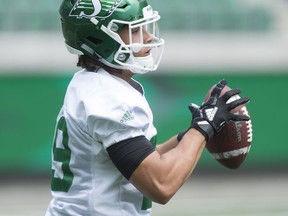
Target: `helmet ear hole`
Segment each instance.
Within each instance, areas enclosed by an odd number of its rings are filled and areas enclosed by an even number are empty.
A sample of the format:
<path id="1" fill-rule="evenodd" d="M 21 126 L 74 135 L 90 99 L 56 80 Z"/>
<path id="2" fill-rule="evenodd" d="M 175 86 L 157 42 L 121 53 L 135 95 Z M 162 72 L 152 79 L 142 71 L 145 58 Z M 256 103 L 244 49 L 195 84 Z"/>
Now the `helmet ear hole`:
<path id="1" fill-rule="evenodd" d="M 88 40 L 97 46 L 98 45 L 102 44 L 103 43 L 103 39 L 102 41 L 101 39 L 89 36 L 88 38 L 87 36 L 87 40 Z"/>
<path id="2" fill-rule="evenodd" d="M 124 9 L 129 5 L 127 3 L 122 6 L 120 6 L 117 8 Z"/>

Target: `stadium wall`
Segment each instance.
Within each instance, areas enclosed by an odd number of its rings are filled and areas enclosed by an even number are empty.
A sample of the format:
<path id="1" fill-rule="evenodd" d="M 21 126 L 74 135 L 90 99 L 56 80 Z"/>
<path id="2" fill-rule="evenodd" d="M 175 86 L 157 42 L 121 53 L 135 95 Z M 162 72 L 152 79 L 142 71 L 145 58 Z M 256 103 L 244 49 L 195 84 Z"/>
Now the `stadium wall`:
<path id="1" fill-rule="evenodd" d="M 146 96 L 149 101 L 154 112 L 155 125 L 158 129 L 158 143 L 162 142 L 186 128 L 189 124 L 191 117 L 187 107 L 190 102 L 200 104 L 208 89 L 221 78 L 227 79 L 230 87 L 241 87 L 243 96 L 247 95 L 251 97 L 251 101 L 248 105 L 253 125 L 253 141 L 251 150 L 241 170 L 270 169 L 287 169 L 288 160 L 287 155 L 288 147 L 286 138 L 288 117 L 285 110 L 288 105 L 286 98 L 288 78 L 288 73 L 281 71 L 267 71 L 266 75 L 259 75 L 245 71 L 228 71 L 224 72 L 214 71 L 211 75 L 207 70 L 202 76 L 200 71 L 191 73 L 180 71 L 169 75 L 161 73 L 135 77 L 145 86 Z M 46 75 L 0 76 L 0 96 L 1 100 L 0 113 L 0 173 L 50 174 L 51 150 L 55 120 L 62 103 L 66 88 L 72 75 L 61 75 Z M 200 161 L 198 168 L 203 169 L 226 170 L 221 165 L 214 161 L 206 150 Z"/>

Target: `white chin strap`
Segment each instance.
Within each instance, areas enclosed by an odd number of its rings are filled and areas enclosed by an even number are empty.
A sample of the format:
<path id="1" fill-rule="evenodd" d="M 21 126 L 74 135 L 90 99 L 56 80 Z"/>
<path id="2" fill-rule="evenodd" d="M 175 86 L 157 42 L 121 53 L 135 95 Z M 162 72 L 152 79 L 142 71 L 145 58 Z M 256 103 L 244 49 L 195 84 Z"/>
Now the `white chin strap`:
<path id="1" fill-rule="evenodd" d="M 144 57 L 134 57 L 134 63 L 132 67 L 131 66 L 131 71 L 137 74 L 144 74 L 148 72 L 156 69 L 155 66 L 156 68 L 152 54 L 149 55 Z"/>

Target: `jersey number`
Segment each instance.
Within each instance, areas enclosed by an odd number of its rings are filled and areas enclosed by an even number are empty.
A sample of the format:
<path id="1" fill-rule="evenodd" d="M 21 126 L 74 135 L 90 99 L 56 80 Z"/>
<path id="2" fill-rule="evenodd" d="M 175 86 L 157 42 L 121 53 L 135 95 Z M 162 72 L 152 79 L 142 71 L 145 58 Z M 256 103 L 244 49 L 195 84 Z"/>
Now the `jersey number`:
<path id="1" fill-rule="evenodd" d="M 68 192 L 72 184 L 73 179 L 74 175 L 71 171 L 69 166 L 71 158 L 71 151 L 68 145 L 69 138 L 68 136 L 68 132 L 65 118 L 62 116 L 59 120 L 57 124 L 54 140 L 53 146 L 52 177 L 51 187 L 52 191 L 59 191 Z"/>

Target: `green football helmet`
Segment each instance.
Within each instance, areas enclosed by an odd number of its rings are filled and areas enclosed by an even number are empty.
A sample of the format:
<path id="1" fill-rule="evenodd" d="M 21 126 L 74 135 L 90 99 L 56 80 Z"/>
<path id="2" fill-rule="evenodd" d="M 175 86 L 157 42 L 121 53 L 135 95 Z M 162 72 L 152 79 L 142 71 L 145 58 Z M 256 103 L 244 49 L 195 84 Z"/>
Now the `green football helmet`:
<path id="1" fill-rule="evenodd" d="M 151 71 L 156 70 L 162 57 L 164 45 L 164 40 L 160 38 L 157 23 L 160 18 L 157 11 L 153 11 L 152 7 L 148 4 L 146 0 L 63 0 L 62 4 L 59 11 L 61 16 L 62 30 L 67 48 L 70 53 L 80 55 L 87 55 L 111 67 L 118 69 L 128 69 L 135 73 L 142 74 Z M 123 27 L 128 27 L 129 35 L 129 43 L 125 44 L 118 33 Z M 133 43 L 132 34 L 136 29 L 140 31 L 140 37 L 142 42 Z M 132 54 L 138 52 L 144 47 L 150 51 L 149 54 L 142 57 L 136 57 Z M 143 30 L 148 30 L 153 39 L 147 43 L 143 42 Z"/>

